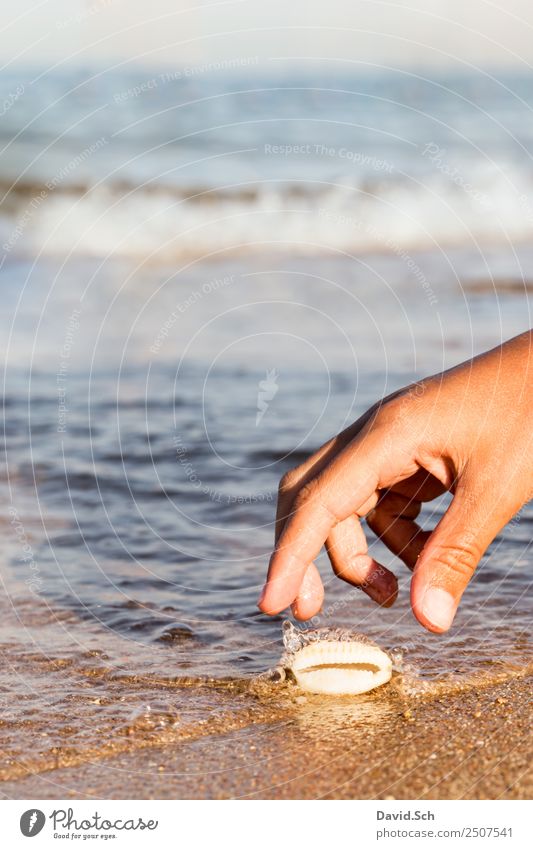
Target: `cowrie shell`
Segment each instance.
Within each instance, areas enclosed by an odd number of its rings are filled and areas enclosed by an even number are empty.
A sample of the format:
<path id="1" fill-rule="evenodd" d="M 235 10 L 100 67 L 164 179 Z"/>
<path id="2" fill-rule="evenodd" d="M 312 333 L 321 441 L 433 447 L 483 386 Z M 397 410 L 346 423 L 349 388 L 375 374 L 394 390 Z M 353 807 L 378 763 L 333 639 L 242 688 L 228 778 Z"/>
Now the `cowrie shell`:
<path id="1" fill-rule="evenodd" d="M 392 660 L 388 655 L 366 637 L 345 631 L 323 629 L 319 631 L 298 632 L 291 623 L 284 623 L 284 640 L 287 650 L 281 661 L 281 667 L 290 671 L 301 689 L 308 692 L 320 694 L 356 695 L 370 691 L 388 682 L 392 674 Z"/>

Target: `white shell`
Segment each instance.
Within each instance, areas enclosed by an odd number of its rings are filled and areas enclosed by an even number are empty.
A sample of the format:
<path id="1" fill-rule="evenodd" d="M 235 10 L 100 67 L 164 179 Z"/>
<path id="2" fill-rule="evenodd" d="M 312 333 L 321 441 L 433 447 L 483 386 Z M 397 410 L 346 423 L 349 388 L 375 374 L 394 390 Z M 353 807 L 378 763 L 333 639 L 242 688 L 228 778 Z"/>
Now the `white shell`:
<path id="1" fill-rule="evenodd" d="M 343 630 L 298 631 L 289 621 L 283 625 L 283 636 L 286 652 L 281 661 L 281 667 L 290 671 L 301 689 L 312 693 L 323 694 L 353 695 L 367 692 L 388 682 L 392 674 L 392 659 L 376 645 L 364 636 Z"/>
<path id="2" fill-rule="evenodd" d="M 392 661 L 382 650 L 371 644 L 356 642 L 319 641 L 310 644 L 296 653 L 290 668 L 300 688 L 313 693 L 328 694 L 360 694 L 371 690 L 388 682 L 392 674 Z"/>

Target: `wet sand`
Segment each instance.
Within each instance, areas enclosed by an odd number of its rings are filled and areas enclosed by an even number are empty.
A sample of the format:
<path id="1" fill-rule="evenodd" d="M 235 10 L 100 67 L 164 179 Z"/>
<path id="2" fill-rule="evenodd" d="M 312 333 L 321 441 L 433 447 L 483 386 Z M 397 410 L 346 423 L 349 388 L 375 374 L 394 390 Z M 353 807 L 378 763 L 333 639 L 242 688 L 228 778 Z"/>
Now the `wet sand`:
<path id="1" fill-rule="evenodd" d="M 43 763 L 43 769 L 19 767 L 0 784 L 1 798 L 146 798 L 169 799 L 177 798 L 358 799 L 521 799 L 532 797 L 532 730 L 531 676 L 518 675 L 496 683 L 436 687 L 423 694 L 405 694 L 398 683 L 355 699 L 304 696 L 294 687 L 250 687 L 216 685 L 208 697 L 212 708 L 202 723 L 176 728 L 162 727 L 148 735 L 141 722 L 124 740 L 102 739 L 102 749 L 58 754 L 58 767 Z"/>

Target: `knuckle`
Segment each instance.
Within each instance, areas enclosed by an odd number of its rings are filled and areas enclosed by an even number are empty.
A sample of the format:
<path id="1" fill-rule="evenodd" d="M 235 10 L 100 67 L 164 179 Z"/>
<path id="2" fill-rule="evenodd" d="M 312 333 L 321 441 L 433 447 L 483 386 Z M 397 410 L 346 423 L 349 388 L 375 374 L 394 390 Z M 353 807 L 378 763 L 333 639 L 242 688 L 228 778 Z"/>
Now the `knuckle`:
<path id="1" fill-rule="evenodd" d="M 435 552 L 437 561 L 440 568 L 456 577 L 470 579 L 476 567 L 481 554 L 474 542 L 466 538 L 458 544 L 442 546 Z"/>
<path id="2" fill-rule="evenodd" d="M 392 428 L 396 429 L 403 421 L 406 415 L 404 403 L 400 397 L 380 402 L 375 411 L 371 421 L 371 429 L 383 429 L 388 430 Z"/>
<path id="3" fill-rule="evenodd" d="M 280 480 L 278 488 L 279 495 L 283 495 L 292 491 L 300 478 L 300 474 L 299 467 L 294 467 L 285 473 Z"/>
<path id="4" fill-rule="evenodd" d="M 395 399 L 382 398 L 371 407 L 369 411 L 370 421 L 372 427 L 388 419 L 390 410 L 395 403 Z"/>

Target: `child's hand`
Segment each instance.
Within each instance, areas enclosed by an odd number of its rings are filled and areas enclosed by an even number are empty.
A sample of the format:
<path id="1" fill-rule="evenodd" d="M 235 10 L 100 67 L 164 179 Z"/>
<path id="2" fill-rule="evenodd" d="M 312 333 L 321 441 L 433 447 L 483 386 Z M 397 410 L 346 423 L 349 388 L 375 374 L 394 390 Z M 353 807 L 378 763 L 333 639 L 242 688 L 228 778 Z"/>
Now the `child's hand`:
<path id="1" fill-rule="evenodd" d="M 416 617 L 429 631 L 444 632 L 451 626 L 459 601 L 485 549 L 504 525 L 530 499 L 533 489 L 533 373 L 532 332 L 528 332 L 481 356 L 387 397 L 280 481 L 275 547 L 259 606 L 267 614 L 276 614 L 291 604 L 295 617 L 306 620 L 319 612 L 323 599 L 323 585 L 313 560 L 325 543 L 335 575 L 360 588 L 385 607 L 394 602 L 398 586 L 394 575 L 370 557 L 360 519 L 365 516 L 369 526 L 412 571 L 411 602 Z M 432 532 L 422 532 L 415 520 L 423 503 L 448 490 L 455 495 L 445 515 Z"/>

